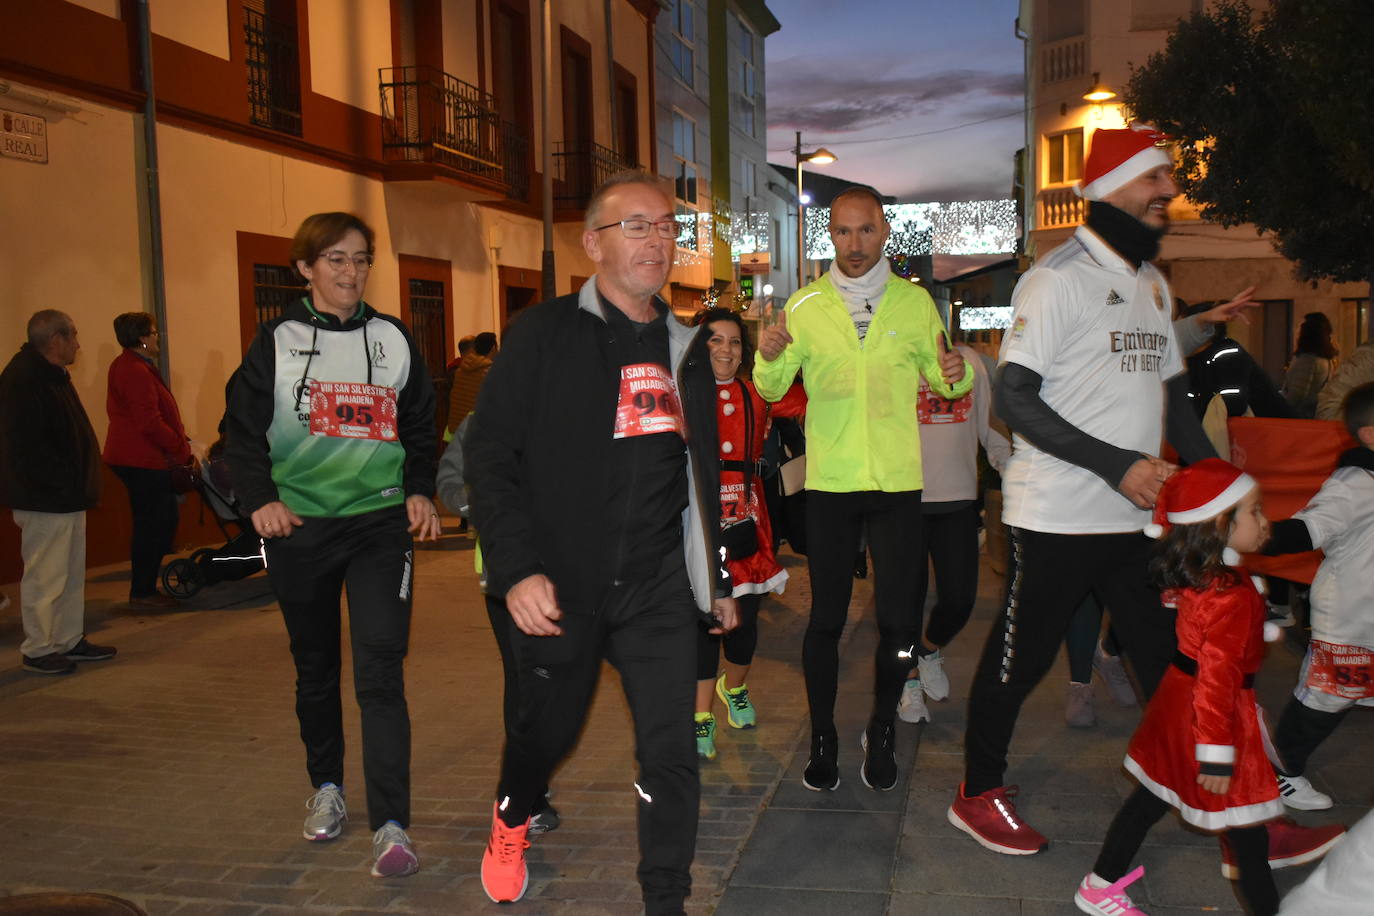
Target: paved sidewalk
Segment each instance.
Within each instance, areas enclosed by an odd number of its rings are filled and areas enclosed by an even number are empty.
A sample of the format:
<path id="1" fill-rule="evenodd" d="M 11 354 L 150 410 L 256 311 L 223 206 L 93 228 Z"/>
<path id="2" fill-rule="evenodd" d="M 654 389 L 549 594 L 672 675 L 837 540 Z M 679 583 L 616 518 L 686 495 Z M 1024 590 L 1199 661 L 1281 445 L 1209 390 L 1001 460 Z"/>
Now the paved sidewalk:
<path id="1" fill-rule="evenodd" d="M 93 639 L 118 645 L 120 657 L 60 678 L 27 675 L 18 668 L 18 602 L 0 616 L 0 895 L 52 890 L 105 892 L 131 899 L 153 914 L 403 913 L 638 914 L 632 752 L 627 712 L 614 670 L 607 668 L 580 746 L 552 784 L 565 826 L 534 843 L 527 901 L 499 910 L 484 897 L 477 875 L 501 744 L 499 662 L 471 569 L 470 541 L 451 535 L 417 555 L 417 596 L 407 677 L 413 724 L 413 827 L 423 870 L 412 878 L 382 881 L 367 876 L 371 842 L 363 810 L 356 706 L 344 703 L 351 751 L 347 778 L 356 819 L 338 842 L 311 845 L 298 836 L 308 787 L 292 707 L 293 674 L 281 621 L 263 577 L 208 588 L 177 613 L 147 614 L 120 609 L 127 568 L 98 569 L 90 578 L 88 626 Z M 872 639 L 869 580 L 856 582 L 840 704 L 842 786 L 835 794 L 804 791 L 799 782 L 808 740 L 799 658 L 809 592 L 801 559 L 784 558 L 795 578 L 784 599 L 764 602 L 759 657 L 750 680 L 762 723 L 753 731 L 720 730 L 718 760 L 703 764 L 701 824 L 689 912 L 696 914 L 1043 914 L 1075 912 L 1068 900 L 1129 783 L 1116 767 L 1138 713 L 1099 702 L 1099 728 L 1078 732 L 1062 725 L 1062 673 L 1054 675 L 1030 701 L 1015 743 L 1011 777 L 1023 786 L 1022 813 L 1055 841 L 1044 855 L 1013 860 L 984 851 L 944 822 L 944 809 L 959 777 L 964 698 L 977 645 L 987 631 L 1000 580 L 986 572 L 976 617 L 948 656 L 955 696 L 934 708 L 933 725 L 898 727 L 903 775 L 896 792 L 875 794 L 860 785 L 858 742 L 870 696 Z M 1141 859 L 1149 870 L 1141 896 L 1157 914 L 1239 909 L 1218 870 L 1215 842 L 1164 822 Z M 1305 822 L 1353 821 L 1369 802 L 1374 744 L 1366 717 L 1355 714 L 1317 755 L 1314 781 L 1344 803 L 1333 811 L 1300 816 Z M 1278 648 L 1259 682 L 1267 706 L 1277 711 L 1296 669 L 1292 650 Z"/>
<path id="2" fill-rule="evenodd" d="M 987 851 L 947 822 L 946 812 L 962 776 L 962 745 L 968 689 L 978 655 L 1000 601 L 1002 582 L 983 562 L 974 618 L 945 654 L 953 692 L 948 701 L 929 704 L 934 721 L 917 726 L 898 722 L 899 783 L 892 793 L 874 793 L 859 782 L 860 736 L 869 715 L 874 627 L 866 616 L 845 651 L 837 715 L 841 785 L 834 793 L 806 791 L 799 780 L 810 750 L 805 736 L 798 742 L 790 767 L 744 849 L 715 916 L 871 916 L 1044 916 L 1080 913 L 1071 900 L 1077 884 L 1093 864 L 1111 818 L 1135 784 L 1119 765 L 1141 709 L 1114 707 L 1099 679 L 1096 684 L 1096 728 L 1069 729 L 1063 716 L 1068 674 L 1064 656 L 1023 708 L 1009 758 L 1008 783 L 1019 783 L 1018 813 L 1052 840 L 1048 851 L 1034 856 L 1010 857 Z M 1135 901 L 1154 916 L 1204 912 L 1242 913 L 1230 882 L 1221 876 L 1217 839 L 1186 830 L 1176 818 L 1166 817 L 1152 832 L 1136 863 L 1146 865 L 1146 876 L 1130 890 Z M 1368 810 L 1374 785 L 1374 735 L 1368 715 L 1352 715 L 1314 757 L 1309 777 L 1338 801 L 1330 812 L 1288 812 L 1304 824 L 1353 823 Z M 1301 650 L 1286 642 L 1272 645 L 1256 688 L 1273 721 L 1286 702 L 1296 676 Z M 1311 865 L 1275 872 L 1281 894 L 1311 871 Z"/>
<path id="3" fill-rule="evenodd" d="M 356 704 L 344 702 L 350 752 L 346 777 L 354 818 L 340 841 L 310 845 L 299 836 L 309 794 L 293 710 L 293 670 L 280 618 L 264 577 L 207 588 L 177 612 L 150 614 L 123 609 L 128 567 L 96 569 L 88 582 L 88 628 L 91 638 L 120 648 L 114 661 L 84 664 L 72 677 L 40 677 L 20 670 L 18 601 L 0 615 L 0 834 L 7 840 L 0 861 L 0 895 L 56 890 L 99 891 L 124 896 L 155 914 L 380 913 L 498 912 L 482 892 L 478 875 L 501 748 L 500 663 L 472 569 L 471 541 L 450 533 L 434 548 L 417 551 L 416 599 L 406 680 L 413 724 L 413 826 L 423 871 L 411 878 L 382 881 L 369 877 L 370 840 L 363 803 Z M 631 914 L 640 912 L 635 829 L 634 768 L 628 714 L 615 672 L 608 665 L 580 746 L 552 783 L 556 803 L 565 815 L 564 827 L 536 841 L 529 855 L 532 878 L 526 902 L 499 910 L 513 914 Z M 802 560 L 787 557 L 796 578 L 785 602 L 766 600 L 762 612 L 763 639 L 751 682 L 763 726 L 743 733 L 722 727 L 718 760 L 704 765 L 700 830 L 689 913 L 711 912 L 743 845 L 790 760 L 805 715 L 798 660 L 808 594 Z M 860 582 L 855 606 L 868 601 L 868 587 Z"/>

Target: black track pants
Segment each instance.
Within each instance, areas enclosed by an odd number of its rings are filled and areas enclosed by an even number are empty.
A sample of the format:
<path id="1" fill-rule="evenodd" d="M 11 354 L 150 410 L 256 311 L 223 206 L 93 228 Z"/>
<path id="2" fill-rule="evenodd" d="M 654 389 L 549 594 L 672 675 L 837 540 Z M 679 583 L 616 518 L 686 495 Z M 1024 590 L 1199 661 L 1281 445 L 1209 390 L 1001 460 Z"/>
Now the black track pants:
<path id="1" fill-rule="evenodd" d="M 655 579 L 612 586 L 597 609 L 563 607 L 562 636 L 532 637 L 508 624 L 518 697 L 518 716 L 507 736 L 497 797 L 505 823 L 516 826 L 528 818 L 554 767 L 571 750 L 582 727 L 604 657 L 617 668 L 633 719 L 636 742 L 637 779 L 625 774 L 625 790 L 638 798 L 639 877 L 647 914 L 678 913 L 690 891 L 690 869 L 696 841 L 699 787 L 693 724 L 698 615 L 679 550 Z"/>
<path id="2" fill-rule="evenodd" d="M 1174 610 L 1161 606 L 1158 591 L 1148 583 L 1146 570 L 1151 542 L 1144 534 L 1061 535 L 1010 528 L 1006 597 L 1001 614 L 995 619 L 973 679 L 965 741 L 965 794 L 972 796 L 1003 785 L 1007 753 L 1022 703 L 1052 666 L 1076 609 L 1091 590 L 1112 610 L 1114 629 L 1147 697 L 1152 695 L 1175 651 Z"/>

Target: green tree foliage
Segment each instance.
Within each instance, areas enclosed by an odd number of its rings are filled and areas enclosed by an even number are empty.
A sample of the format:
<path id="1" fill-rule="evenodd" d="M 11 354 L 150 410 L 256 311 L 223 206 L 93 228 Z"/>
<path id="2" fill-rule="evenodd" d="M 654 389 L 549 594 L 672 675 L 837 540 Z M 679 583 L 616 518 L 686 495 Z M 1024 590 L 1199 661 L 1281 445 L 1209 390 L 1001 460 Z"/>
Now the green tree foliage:
<path id="1" fill-rule="evenodd" d="M 1182 190 L 1201 207 L 1204 218 L 1230 226 L 1247 222 L 1274 234 L 1279 253 L 1295 262 L 1304 280 L 1374 281 L 1374 4 L 1368 0 L 1278 0 L 1261 13 L 1240 0 L 1224 0 L 1180 23 L 1163 50 L 1134 72 L 1125 99 L 1137 119 L 1151 123 L 1180 141 L 1178 177 Z"/>

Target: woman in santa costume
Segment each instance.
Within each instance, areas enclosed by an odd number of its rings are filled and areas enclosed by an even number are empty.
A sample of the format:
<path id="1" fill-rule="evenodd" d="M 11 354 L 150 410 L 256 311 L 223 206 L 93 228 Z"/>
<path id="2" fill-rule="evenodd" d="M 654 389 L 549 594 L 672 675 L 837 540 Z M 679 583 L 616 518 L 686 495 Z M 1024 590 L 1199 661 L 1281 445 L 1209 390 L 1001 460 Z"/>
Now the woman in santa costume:
<path id="1" fill-rule="evenodd" d="M 724 636 L 710 635 L 703 625 L 699 639 L 695 727 L 699 757 L 715 759 L 716 720 L 711 710 L 713 692 L 724 705 L 730 727 L 751 729 L 757 722 L 746 681 L 758 639 L 757 615 L 764 595 L 769 592 L 782 593 L 789 575 L 776 560 L 761 480 L 760 462 L 771 416 L 796 417 L 805 412 L 805 395 L 799 382 L 777 403 L 764 402 L 750 381 L 736 377 L 742 367 L 747 371 L 752 364 L 753 347 L 741 316 L 730 309 L 714 307 L 697 314 L 695 321 L 707 336 L 711 367 L 717 383 L 717 420 L 719 441 L 722 542 L 728 551 L 727 563 L 739 608 L 739 627 Z M 718 656 L 723 642 L 725 659 L 724 670 L 717 678 Z"/>
<path id="2" fill-rule="evenodd" d="M 1187 825 L 1222 834 L 1223 873 L 1238 880 L 1240 897 L 1254 915 L 1273 916 L 1280 900 L 1271 874 L 1271 839 L 1266 824 L 1283 813 L 1252 686 L 1264 654 L 1265 604 L 1247 572 L 1240 565 L 1240 553 L 1256 551 L 1270 534 L 1255 480 L 1222 460 L 1209 457 L 1176 474 L 1162 487 L 1147 534 L 1163 539 L 1149 569 L 1168 604 L 1176 607 L 1178 650 L 1129 745 L 1125 767 L 1140 783 L 1113 820 L 1094 868 L 1080 884 L 1074 900 L 1082 912 L 1118 916 L 1144 916 L 1123 890 L 1143 874 L 1143 866 L 1126 873 L 1151 826 L 1173 806 Z M 1294 857 L 1307 862 L 1324 854 L 1345 829 L 1339 825 L 1309 830 L 1276 824 L 1283 837 L 1300 829 L 1302 842 Z M 1298 861 L 1273 861 L 1276 866 Z"/>

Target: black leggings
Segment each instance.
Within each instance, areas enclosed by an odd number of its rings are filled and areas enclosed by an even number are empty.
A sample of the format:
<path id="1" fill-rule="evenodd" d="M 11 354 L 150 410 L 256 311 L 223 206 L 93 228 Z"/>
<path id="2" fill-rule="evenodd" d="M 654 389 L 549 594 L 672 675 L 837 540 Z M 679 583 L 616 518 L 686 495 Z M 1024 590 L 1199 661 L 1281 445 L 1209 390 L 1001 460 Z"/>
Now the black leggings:
<path id="1" fill-rule="evenodd" d="M 733 665 L 746 666 L 752 664 L 758 637 L 758 616 L 763 594 L 745 594 L 737 598 L 739 623 L 736 629 L 724 635 L 710 634 L 704 625 L 698 626 L 697 680 L 715 679 L 718 673 L 718 659 L 723 642 L 725 659 Z"/>
<path id="2" fill-rule="evenodd" d="M 842 493 L 807 491 L 808 561 L 812 591 L 810 618 L 803 643 L 803 666 L 813 733 L 833 733 L 839 662 L 837 647 L 847 619 L 854 574 L 854 558 L 859 548 L 861 532 L 866 531 L 873 565 L 874 597 L 879 638 L 875 653 L 873 719 L 891 723 L 911 661 L 899 653 L 912 648 L 921 629 L 922 610 L 914 601 L 918 566 L 912 559 L 921 555 L 921 491 L 888 492 L 872 491 Z"/>
<path id="3" fill-rule="evenodd" d="M 1305 772 L 1310 755 L 1323 741 L 1331 735 L 1348 713 L 1351 707 L 1335 712 L 1315 710 L 1305 706 L 1295 697 L 1290 697 L 1288 704 L 1281 715 L 1274 733 L 1275 747 L 1285 769 L 1283 775 L 1300 776 Z"/>
<path id="4" fill-rule="evenodd" d="M 1094 594 L 1089 593 L 1075 612 L 1065 637 L 1065 647 L 1072 681 L 1082 684 L 1090 683 L 1092 679 L 1094 655 L 1100 638 L 1105 654 L 1113 656 L 1121 654 L 1110 621 L 1106 632 L 1102 632 L 1103 609 Z"/>
<path id="5" fill-rule="evenodd" d="M 976 597 L 978 577 L 978 531 L 979 508 L 976 502 L 971 502 L 953 511 L 931 512 L 932 507 L 940 504 L 925 504 L 922 508 L 922 525 L 924 546 L 934 569 L 936 601 L 931 611 L 925 634 L 926 640 L 938 648 L 948 645 L 968 622 Z M 918 582 L 916 596 L 917 607 L 923 609 L 928 588 L 929 568 L 921 556 L 917 561 Z"/>
<path id="6" fill-rule="evenodd" d="M 1137 786 L 1113 819 L 1093 870 L 1097 876 L 1110 882 L 1115 882 L 1125 875 L 1151 827 L 1170 809 L 1170 805 L 1142 786 Z M 1278 910 L 1279 898 L 1268 861 L 1268 831 L 1263 824 L 1227 829 L 1223 835 L 1232 847 L 1239 872 L 1238 884 L 1240 897 L 1254 916 L 1273 916 Z"/>

